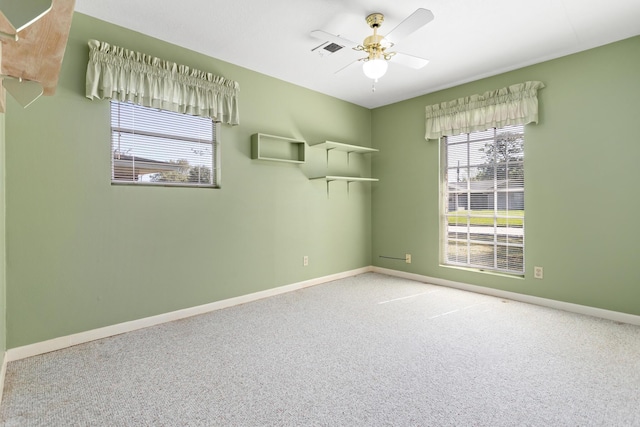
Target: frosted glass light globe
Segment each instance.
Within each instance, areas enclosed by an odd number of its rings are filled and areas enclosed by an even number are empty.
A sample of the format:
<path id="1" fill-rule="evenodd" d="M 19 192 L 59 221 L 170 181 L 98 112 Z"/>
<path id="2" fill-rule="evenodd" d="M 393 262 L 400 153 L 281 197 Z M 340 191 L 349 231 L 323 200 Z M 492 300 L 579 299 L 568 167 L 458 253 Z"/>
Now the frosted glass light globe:
<path id="1" fill-rule="evenodd" d="M 388 63 L 385 59 L 379 58 L 381 59 L 376 59 L 365 61 L 363 65 L 363 71 L 366 76 L 371 79 L 376 80 L 383 76 L 386 72 L 388 67 Z"/>

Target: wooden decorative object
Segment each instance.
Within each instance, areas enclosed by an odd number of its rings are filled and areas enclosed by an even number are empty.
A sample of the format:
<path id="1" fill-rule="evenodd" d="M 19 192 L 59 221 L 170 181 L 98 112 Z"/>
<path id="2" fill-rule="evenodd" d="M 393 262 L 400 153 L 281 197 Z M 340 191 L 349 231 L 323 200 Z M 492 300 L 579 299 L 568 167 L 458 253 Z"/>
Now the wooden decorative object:
<path id="1" fill-rule="evenodd" d="M 12 76 L 40 82 L 44 89 L 43 96 L 54 96 L 66 47 L 75 5 L 75 0 L 52 0 L 52 8 L 48 13 L 28 27 L 18 33 L 19 41 L 2 40 L 1 73 Z M 0 31 L 7 33 L 13 33 L 13 28 L 4 16 L 0 13 Z M 0 107 L 4 113 L 5 98 L 4 89 L 2 88 Z"/>

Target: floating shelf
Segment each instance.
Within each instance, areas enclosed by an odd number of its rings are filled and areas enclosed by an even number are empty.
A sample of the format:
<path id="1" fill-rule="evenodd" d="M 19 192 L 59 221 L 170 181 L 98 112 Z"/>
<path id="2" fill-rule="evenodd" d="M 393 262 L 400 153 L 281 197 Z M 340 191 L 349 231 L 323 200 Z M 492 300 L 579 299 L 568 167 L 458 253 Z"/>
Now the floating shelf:
<path id="1" fill-rule="evenodd" d="M 359 177 L 345 176 L 338 176 L 328 175 L 319 177 L 311 178 L 311 180 L 322 180 L 326 181 L 327 191 L 327 196 L 329 193 L 329 183 L 333 181 L 347 181 L 347 192 L 349 192 L 350 184 L 354 182 L 376 182 L 380 180 L 376 178 Z"/>
<path id="2" fill-rule="evenodd" d="M 253 159 L 291 163 L 305 163 L 305 158 L 306 142 L 302 140 L 260 133 L 251 135 L 251 158 Z"/>
<path id="3" fill-rule="evenodd" d="M 343 151 L 349 153 L 362 153 L 362 154 L 374 152 L 378 152 L 378 149 L 354 145 L 330 141 L 324 141 L 324 142 L 312 145 L 312 147 L 317 148 L 323 148 L 327 150 L 332 150 Z"/>
<path id="4" fill-rule="evenodd" d="M 338 151 L 347 152 L 347 162 L 349 162 L 350 156 L 351 153 L 366 154 L 380 151 L 378 149 L 336 142 L 330 141 L 325 141 L 313 145 L 310 147 L 317 148 L 321 148 L 326 150 L 327 154 L 327 163 L 329 156 L 329 152 L 333 150 Z"/>
<path id="5" fill-rule="evenodd" d="M 326 153 L 327 168 L 329 165 L 329 151 L 339 151 L 347 153 L 347 163 L 349 164 L 350 160 L 350 156 L 352 153 L 361 154 L 367 154 L 380 151 L 378 149 L 330 141 L 326 141 L 312 145 L 311 147 L 325 149 Z M 322 177 L 312 178 L 313 179 L 321 179 L 326 181 L 327 189 L 327 193 L 329 193 L 329 183 L 333 181 L 347 181 L 347 190 L 349 193 L 350 184 L 354 182 L 374 182 L 379 181 L 377 178 L 346 176 L 327 175 Z"/>
<path id="6" fill-rule="evenodd" d="M 335 181 L 360 182 L 376 182 L 380 180 L 376 178 L 359 177 L 343 176 L 320 176 L 322 177 L 310 178 L 313 180 L 324 180 L 328 182 Z"/>

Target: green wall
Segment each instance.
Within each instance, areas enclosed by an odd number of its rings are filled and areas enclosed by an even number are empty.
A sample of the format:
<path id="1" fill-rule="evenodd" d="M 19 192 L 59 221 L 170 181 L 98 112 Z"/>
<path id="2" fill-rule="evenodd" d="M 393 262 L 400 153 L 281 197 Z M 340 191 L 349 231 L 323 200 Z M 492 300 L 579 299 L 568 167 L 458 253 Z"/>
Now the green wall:
<path id="1" fill-rule="evenodd" d="M 5 218 L 5 184 L 6 180 L 5 175 L 5 115 L 0 113 L 0 367 L 4 359 L 4 354 L 7 348 L 6 343 L 6 241 Z"/>
<path id="2" fill-rule="evenodd" d="M 6 241 L 0 252 L 6 256 L 6 304 L 1 301 L 0 336 L 2 350 L 371 265 L 640 315 L 640 275 L 635 267 L 640 228 L 634 217 L 640 207 L 634 177 L 640 150 L 633 124 L 638 118 L 640 37 L 496 76 L 370 111 L 80 14 L 75 14 L 56 95 L 42 98 L 24 110 L 9 98 L 5 121 L 6 185 Z M 540 124 L 526 127 L 526 276 L 517 278 L 439 266 L 438 143 L 424 140 L 424 106 L 528 80 L 541 80 L 548 86 L 540 92 Z M 241 126 L 220 126 L 222 180 L 220 190 L 110 185 L 109 102 L 87 100 L 83 94 L 90 37 L 218 74 L 240 83 Z M 250 135 L 257 132 L 300 138 L 314 144 L 325 139 L 379 148 L 381 152 L 371 156 L 352 156 L 349 164 L 345 153 L 331 153 L 328 166 L 325 151 L 309 148 L 304 166 L 250 159 Z M 348 193 L 346 183 L 326 183 L 307 179 L 327 173 L 368 175 L 372 171 L 379 184 L 352 184 Z M 413 254 L 413 263 L 384 259 L 380 255 L 403 257 L 405 253 Z M 532 279 L 533 265 L 545 267 L 545 280 Z M 310 266 L 302 267 L 302 256 L 309 256 Z M 0 274 L 0 296 L 5 280 Z"/>
<path id="3" fill-rule="evenodd" d="M 7 348 L 11 348 L 66 335 L 371 265 L 371 184 L 352 184 L 349 194 L 345 183 L 332 183 L 328 194 L 326 183 L 307 178 L 327 174 L 326 151 L 309 148 L 307 164 L 300 165 L 251 160 L 250 135 L 258 132 L 301 138 L 312 144 L 327 139 L 358 145 L 371 146 L 371 114 L 369 110 L 82 15 L 75 14 L 55 97 L 43 97 L 24 110 L 10 99 L 6 119 L 7 191 Z M 221 189 L 114 186 L 110 184 L 109 101 L 89 101 L 84 95 L 88 52 L 87 41 L 93 38 L 218 74 L 240 83 L 240 126 L 221 125 Z M 352 158 L 348 166 L 345 153 L 331 153 L 329 172 L 370 173 L 370 158 Z M 302 267 L 304 255 L 309 256 L 309 267 Z"/>
<path id="4" fill-rule="evenodd" d="M 636 219 L 640 206 L 636 176 L 640 151 L 635 125 L 640 117 L 640 36 L 620 42 L 437 92 L 373 110 L 373 146 L 382 153 L 373 160 L 373 172 L 381 181 L 373 190 L 373 263 L 378 266 L 444 279 L 640 315 L 640 271 L 637 267 L 640 224 Z M 525 279 L 440 266 L 439 261 L 439 147 L 437 141 L 424 141 L 424 106 L 503 87 L 528 80 L 540 80 L 547 86 L 539 92 L 540 124 L 526 126 L 525 137 L 526 222 Z M 403 255 L 412 253 L 412 264 L 379 258 L 379 255 Z M 544 267 L 544 280 L 533 279 L 533 266 Z"/>

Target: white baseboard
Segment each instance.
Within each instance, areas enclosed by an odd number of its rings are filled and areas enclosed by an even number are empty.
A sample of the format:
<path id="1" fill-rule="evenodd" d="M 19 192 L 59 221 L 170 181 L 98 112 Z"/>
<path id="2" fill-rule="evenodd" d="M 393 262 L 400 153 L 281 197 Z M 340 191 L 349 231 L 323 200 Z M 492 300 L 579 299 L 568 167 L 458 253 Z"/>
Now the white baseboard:
<path id="1" fill-rule="evenodd" d="M 404 278 L 421 282 L 464 290 L 468 291 L 537 305 L 606 319 L 640 326 L 640 316 L 571 303 L 533 296 L 474 285 L 410 273 L 378 267 L 372 267 L 371 271 L 382 274 Z"/>
<path id="2" fill-rule="evenodd" d="M 458 282 L 378 267 L 370 266 L 279 287 L 198 306 L 122 323 L 49 340 L 7 350 L 5 355 L 0 373 L 0 388 L 4 383 L 4 375 L 7 363 L 13 361 L 124 333 L 209 312 L 242 304 L 328 282 L 345 278 L 368 272 L 374 272 L 442 286 L 454 288 L 508 299 L 602 318 L 625 323 L 640 325 L 640 316 L 570 303 Z"/>
<path id="3" fill-rule="evenodd" d="M 340 279 L 372 271 L 372 267 L 364 267 L 359 269 L 338 273 L 288 285 L 257 292 L 202 305 L 117 324 L 36 343 L 7 350 L 4 360 L 3 367 L 6 363 L 96 340 L 160 324 L 190 317 L 250 302 L 269 297 Z"/>

